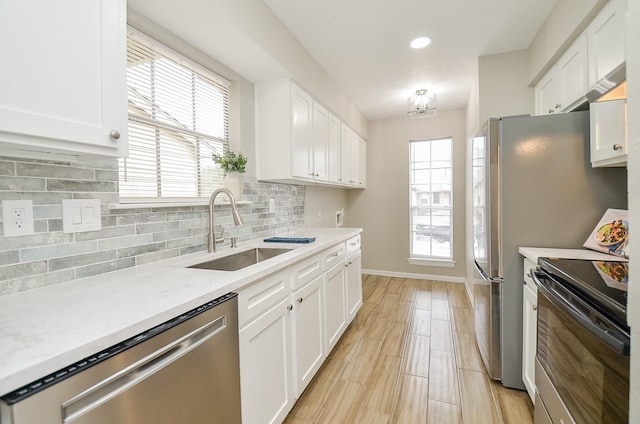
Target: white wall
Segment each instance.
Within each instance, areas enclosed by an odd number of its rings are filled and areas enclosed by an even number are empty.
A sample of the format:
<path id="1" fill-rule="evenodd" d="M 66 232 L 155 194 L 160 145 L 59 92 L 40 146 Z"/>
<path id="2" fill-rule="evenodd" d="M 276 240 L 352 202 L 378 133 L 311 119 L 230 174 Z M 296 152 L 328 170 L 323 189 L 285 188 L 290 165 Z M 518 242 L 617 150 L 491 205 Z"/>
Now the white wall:
<path id="1" fill-rule="evenodd" d="M 636 0 L 627 0 L 627 34 L 626 41 L 627 63 L 628 97 L 628 137 L 629 142 L 628 165 L 629 209 L 630 222 L 636 225 L 640 222 L 640 169 L 640 3 Z M 630 242 L 629 253 L 631 259 L 628 306 L 629 310 L 628 322 L 631 327 L 631 368 L 630 423 L 640 423 L 640 270 L 637 265 L 640 257 L 640 243 L 638 237 Z"/>
<path id="2" fill-rule="evenodd" d="M 336 219 L 335 214 L 338 210 L 343 209 L 345 213 L 343 215 L 343 226 L 348 226 L 347 221 L 347 190 L 343 189 L 314 186 L 307 186 L 305 200 L 305 226 L 310 227 L 336 227 Z"/>
<path id="3" fill-rule="evenodd" d="M 367 189 L 350 191 L 348 195 L 348 212 L 346 221 L 348 226 L 362 227 L 363 269 L 378 270 L 399 274 L 418 274 L 460 277 L 465 277 L 465 180 L 466 121 L 465 110 L 449 111 L 440 111 L 436 117 L 425 118 L 412 120 L 405 116 L 370 122 L 367 149 Z M 409 265 L 407 261 L 409 254 L 409 140 L 429 139 L 452 136 L 454 145 L 454 258 L 457 262 L 455 268 L 444 268 Z"/>
<path id="4" fill-rule="evenodd" d="M 479 117 L 481 123 L 492 117 L 497 117 L 522 114 L 534 114 L 534 90 L 528 86 L 528 50 L 519 50 L 510 52 L 479 57 L 478 62 L 479 88 Z"/>

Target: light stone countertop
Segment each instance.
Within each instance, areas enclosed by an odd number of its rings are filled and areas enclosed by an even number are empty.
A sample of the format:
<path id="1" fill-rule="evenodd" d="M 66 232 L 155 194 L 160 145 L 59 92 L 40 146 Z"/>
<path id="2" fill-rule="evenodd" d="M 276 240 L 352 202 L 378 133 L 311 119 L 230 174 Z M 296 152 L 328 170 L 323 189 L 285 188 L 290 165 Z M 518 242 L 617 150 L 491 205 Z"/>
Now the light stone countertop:
<path id="1" fill-rule="evenodd" d="M 237 249 L 226 249 L 214 254 L 202 252 L 59 284 L 0 297 L 0 396 L 153 327 L 229 292 L 234 291 L 272 273 L 359 234 L 362 230 L 358 228 L 306 228 L 278 235 L 284 237 L 316 237 L 316 241 L 309 244 L 266 243 L 261 240 L 240 243 Z M 293 248 L 293 250 L 244 269 L 231 272 L 184 268 L 188 266 L 254 247 Z"/>
<path id="2" fill-rule="evenodd" d="M 527 247 L 519 247 L 519 253 L 523 256 L 537 264 L 538 258 L 543 257 L 570 259 L 597 260 L 625 262 L 629 261 L 626 258 L 603 253 L 587 249 L 569 249 L 549 248 Z"/>

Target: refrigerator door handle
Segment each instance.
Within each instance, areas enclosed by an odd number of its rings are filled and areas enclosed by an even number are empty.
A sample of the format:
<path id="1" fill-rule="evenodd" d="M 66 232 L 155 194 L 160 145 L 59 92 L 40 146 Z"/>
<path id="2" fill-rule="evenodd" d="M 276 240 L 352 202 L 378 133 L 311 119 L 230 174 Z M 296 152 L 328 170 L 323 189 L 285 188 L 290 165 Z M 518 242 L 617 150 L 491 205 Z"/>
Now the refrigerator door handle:
<path id="1" fill-rule="evenodd" d="M 476 269 L 484 281 L 488 281 L 498 283 L 502 283 L 502 278 L 492 278 L 488 276 L 488 275 L 482 268 L 474 258 L 474 265 Z"/>

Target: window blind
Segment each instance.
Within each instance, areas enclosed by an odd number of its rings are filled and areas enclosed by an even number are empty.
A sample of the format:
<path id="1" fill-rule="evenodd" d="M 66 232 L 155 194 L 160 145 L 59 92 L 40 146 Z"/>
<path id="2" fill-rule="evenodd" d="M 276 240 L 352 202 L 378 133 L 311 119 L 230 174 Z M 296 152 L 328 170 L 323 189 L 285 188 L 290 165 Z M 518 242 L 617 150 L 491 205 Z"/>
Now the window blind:
<path id="1" fill-rule="evenodd" d="M 175 52 L 138 32 L 128 31 L 127 72 L 129 126 L 129 156 L 119 160 L 119 191 L 121 201 L 171 201 L 207 197 L 217 188 L 221 186 L 224 173 L 212 160 L 212 152 L 222 153 L 228 149 L 229 129 L 229 83 L 221 77 L 203 68 Z"/>

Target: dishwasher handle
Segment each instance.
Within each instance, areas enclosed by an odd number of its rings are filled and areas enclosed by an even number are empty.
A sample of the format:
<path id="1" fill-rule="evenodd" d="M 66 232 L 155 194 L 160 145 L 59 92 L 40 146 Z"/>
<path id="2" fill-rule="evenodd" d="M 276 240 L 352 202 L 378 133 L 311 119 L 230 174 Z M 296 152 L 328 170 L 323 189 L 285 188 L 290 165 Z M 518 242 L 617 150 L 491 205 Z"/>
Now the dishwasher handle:
<path id="1" fill-rule="evenodd" d="M 142 381 L 214 337 L 226 328 L 226 317 L 223 315 L 210 322 L 175 340 L 79 394 L 62 405 L 62 413 L 63 423 L 67 423 L 99 406 Z"/>

